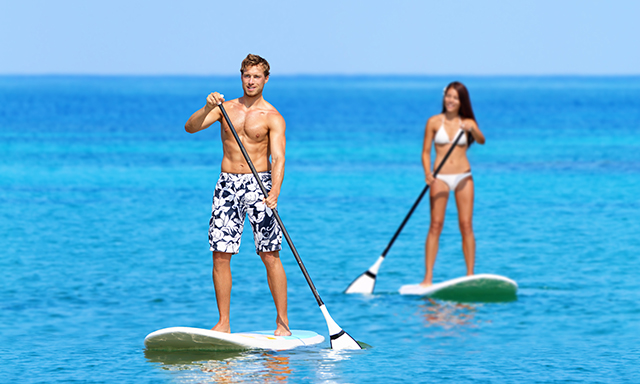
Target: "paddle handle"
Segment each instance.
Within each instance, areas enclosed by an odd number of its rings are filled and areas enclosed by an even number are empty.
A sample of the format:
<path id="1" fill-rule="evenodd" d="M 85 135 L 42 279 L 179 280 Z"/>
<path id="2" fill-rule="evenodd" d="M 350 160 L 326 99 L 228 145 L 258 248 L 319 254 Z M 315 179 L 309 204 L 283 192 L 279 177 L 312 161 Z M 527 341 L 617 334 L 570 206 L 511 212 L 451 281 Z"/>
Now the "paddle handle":
<path id="1" fill-rule="evenodd" d="M 277 209 L 272 209 L 277 222 L 281 229 L 286 240 L 290 247 L 293 254 L 316 300 L 321 308 L 324 304 L 301 259 L 278 213 Z M 268 192 L 261 180 L 250 158 L 250 157 L 241 141 L 226 111 L 222 104 L 218 104 L 219 107 L 223 115 L 225 120 L 229 126 L 233 135 L 239 146 L 241 151 L 251 170 L 257 182 L 266 199 Z"/>
<path id="2" fill-rule="evenodd" d="M 429 183 L 424 188 L 406 216 L 388 244 L 381 256 L 384 258 L 399 235 L 413 213 L 421 201 L 425 194 L 429 188 Z M 445 155 L 442 161 L 436 169 L 434 173 L 434 178 L 438 174 L 455 147 L 462 136 L 466 132 L 462 129 L 461 131 L 454 140 L 451 146 Z"/>

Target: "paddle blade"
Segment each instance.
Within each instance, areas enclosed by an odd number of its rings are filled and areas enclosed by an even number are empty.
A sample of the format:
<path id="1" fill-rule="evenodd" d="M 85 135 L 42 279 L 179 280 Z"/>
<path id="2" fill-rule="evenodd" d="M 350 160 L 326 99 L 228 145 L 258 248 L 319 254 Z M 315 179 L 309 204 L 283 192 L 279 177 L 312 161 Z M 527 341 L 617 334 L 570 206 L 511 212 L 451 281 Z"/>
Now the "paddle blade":
<path id="1" fill-rule="evenodd" d="M 335 335 L 330 335 L 330 340 L 332 349 L 337 350 L 353 350 L 362 349 L 359 343 L 343 330 L 341 332 Z"/>
<path id="2" fill-rule="evenodd" d="M 354 293 L 367 294 L 372 294 L 375 286 L 377 274 L 381 264 L 384 260 L 384 256 L 380 256 L 374 264 L 365 272 L 353 281 L 347 288 L 343 293 L 350 294 Z"/>
<path id="3" fill-rule="evenodd" d="M 363 294 L 369 294 L 373 293 L 375 285 L 376 280 L 376 276 L 372 274 L 368 271 L 366 271 L 352 282 L 343 293 L 350 294 L 356 293 Z"/>
<path id="4" fill-rule="evenodd" d="M 347 333 L 332 319 L 327 310 L 324 304 L 319 307 L 320 308 L 324 316 L 328 326 L 330 335 L 330 341 L 332 349 L 339 350 L 351 350 L 362 349 L 359 343 L 354 339 Z"/>

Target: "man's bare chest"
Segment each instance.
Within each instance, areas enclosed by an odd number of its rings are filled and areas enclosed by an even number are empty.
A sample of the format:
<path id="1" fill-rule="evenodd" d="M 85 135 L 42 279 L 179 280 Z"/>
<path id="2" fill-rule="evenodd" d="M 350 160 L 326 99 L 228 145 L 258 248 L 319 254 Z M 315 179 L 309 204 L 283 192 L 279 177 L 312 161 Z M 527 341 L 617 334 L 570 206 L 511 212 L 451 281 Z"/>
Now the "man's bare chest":
<path id="1" fill-rule="evenodd" d="M 235 128 L 238 134 L 241 138 L 247 138 L 253 141 L 261 141 L 266 139 L 269 130 L 267 113 L 260 111 L 252 111 L 245 113 L 235 113 L 230 117 Z M 222 125 L 223 129 L 223 134 L 226 136 L 233 137 L 225 121 Z"/>

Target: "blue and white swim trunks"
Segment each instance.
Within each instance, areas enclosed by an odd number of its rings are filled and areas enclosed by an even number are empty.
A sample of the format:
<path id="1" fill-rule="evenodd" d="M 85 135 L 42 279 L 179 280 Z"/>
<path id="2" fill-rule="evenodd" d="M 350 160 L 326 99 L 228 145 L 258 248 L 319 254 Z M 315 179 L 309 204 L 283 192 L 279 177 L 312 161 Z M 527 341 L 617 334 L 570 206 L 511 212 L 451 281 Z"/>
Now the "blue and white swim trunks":
<path id="1" fill-rule="evenodd" d="M 222 172 L 216 186 L 213 198 L 212 211 L 209 228 L 209 242 L 211 251 L 237 254 L 239 250 L 245 217 L 247 213 L 252 226 L 256 252 L 271 252 L 281 250 L 282 232 L 271 209 L 263 202 L 264 196 L 253 174 L 233 174 Z M 272 185 L 271 171 L 258 173 L 266 189 L 270 191 Z"/>

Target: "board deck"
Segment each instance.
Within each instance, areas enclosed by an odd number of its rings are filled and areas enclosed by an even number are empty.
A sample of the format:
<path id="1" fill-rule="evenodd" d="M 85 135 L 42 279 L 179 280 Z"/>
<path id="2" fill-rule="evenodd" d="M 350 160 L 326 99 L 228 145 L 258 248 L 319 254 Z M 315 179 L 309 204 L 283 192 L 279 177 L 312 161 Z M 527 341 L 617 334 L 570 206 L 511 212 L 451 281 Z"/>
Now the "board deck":
<path id="1" fill-rule="evenodd" d="M 478 275 L 466 276 L 449 280 L 429 286 L 423 287 L 418 284 L 408 285 L 404 285 L 399 289 L 400 294 L 407 295 L 414 295 L 427 296 L 447 300 L 463 302 L 487 302 L 510 301 L 517 299 L 517 291 L 518 287 L 516 282 L 506 277 L 492 274 L 476 274 Z"/>
<path id="2" fill-rule="evenodd" d="M 144 343 L 148 350 L 198 350 L 221 351 L 233 351 L 258 349 L 275 350 L 283 350 L 295 348 L 301 346 L 318 344 L 324 341 L 324 337 L 312 331 L 292 330 L 292 336 L 274 336 L 274 331 L 257 331 L 242 333 L 225 333 L 204 329 L 188 327 L 170 327 L 153 332 L 146 336 Z"/>

